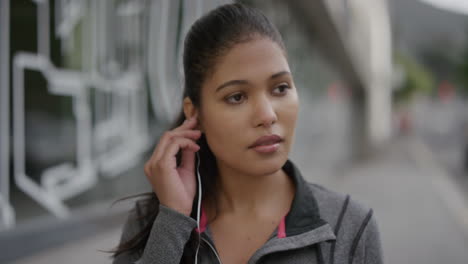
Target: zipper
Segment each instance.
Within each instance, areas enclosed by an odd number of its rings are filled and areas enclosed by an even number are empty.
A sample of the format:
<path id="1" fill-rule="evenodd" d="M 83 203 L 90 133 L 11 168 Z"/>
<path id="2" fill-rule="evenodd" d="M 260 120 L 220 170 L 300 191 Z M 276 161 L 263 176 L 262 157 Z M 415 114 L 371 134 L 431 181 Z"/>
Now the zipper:
<path id="1" fill-rule="evenodd" d="M 212 251 L 215 255 L 219 263 L 222 264 L 222 263 L 218 254 L 213 245 L 208 241 L 204 238 L 201 238 L 204 242 L 208 244 L 208 245 L 211 249 Z"/>
<path id="2" fill-rule="evenodd" d="M 216 250 L 212 244 L 206 239 L 200 236 L 200 239 L 206 243 L 210 248 L 212 252 L 213 252 L 217 259 L 219 263 L 220 264 L 222 264 L 222 262 Z M 272 236 L 268 239 L 270 240 L 278 235 L 276 233 L 275 231 Z"/>

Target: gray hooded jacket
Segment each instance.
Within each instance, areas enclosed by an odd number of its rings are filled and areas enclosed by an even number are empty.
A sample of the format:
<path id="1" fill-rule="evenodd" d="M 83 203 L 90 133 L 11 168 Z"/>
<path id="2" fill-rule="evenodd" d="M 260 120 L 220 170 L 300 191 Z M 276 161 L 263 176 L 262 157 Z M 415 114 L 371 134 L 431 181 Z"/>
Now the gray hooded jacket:
<path id="1" fill-rule="evenodd" d="M 352 200 L 349 196 L 342 195 L 315 184 L 306 182 L 299 171 L 289 159 L 282 168 L 293 179 L 296 186 L 296 193 L 290 210 L 285 219 L 285 235 L 279 236 L 277 228 L 266 243 L 253 254 L 248 262 L 250 264 L 256 263 L 323 264 L 362 264 L 382 264 L 383 260 L 379 234 L 373 211 Z M 134 263 L 147 264 L 179 263 L 186 244 L 193 230 L 197 225 L 197 221 L 160 204 L 160 211 L 153 224 L 151 232 L 142 255 L 121 254 L 114 260 L 114 264 Z M 215 246 L 208 226 L 201 235 L 201 244 L 198 256 L 198 263 L 219 263 Z M 140 225 L 135 219 L 135 215 L 130 215 L 124 227 L 121 242 L 132 238 L 139 230 Z"/>

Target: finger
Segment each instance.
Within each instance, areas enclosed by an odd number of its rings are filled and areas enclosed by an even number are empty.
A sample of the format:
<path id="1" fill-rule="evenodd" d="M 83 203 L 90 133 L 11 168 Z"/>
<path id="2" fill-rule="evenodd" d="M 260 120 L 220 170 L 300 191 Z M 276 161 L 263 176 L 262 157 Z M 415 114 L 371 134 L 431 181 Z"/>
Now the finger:
<path id="1" fill-rule="evenodd" d="M 189 150 L 193 152 L 198 151 L 200 147 L 192 140 L 185 138 L 174 138 L 174 140 L 169 144 L 168 148 L 164 153 L 163 157 L 159 159 L 155 159 L 155 157 L 150 158 L 145 164 L 144 169 L 145 174 L 149 177 L 152 177 L 153 170 L 158 168 L 161 169 L 175 169 L 177 166 L 176 161 L 176 157 L 177 152 L 181 149 L 185 149 Z"/>
<path id="2" fill-rule="evenodd" d="M 199 150 L 200 148 L 194 141 L 186 138 L 174 138 L 174 139 L 171 143 L 167 148 L 160 160 L 157 162 L 163 162 L 168 168 L 175 169 L 177 168 L 176 160 L 175 157 L 179 150 L 183 150 L 195 152 Z"/>
<path id="3" fill-rule="evenodd" d="M 179 168 L 186 171 L 193 172 L 195 167 L 195 153 L 194 151 L 185 149 L 185 150 L 182 151 L 182 155 L 180 167 Z"/>
<path id="4" fill-rule="evenodd" d="M 195 128 L 198 121 L 196 117 L 197 116 L 192 116 L 194 117 L 185 120 L 183 124 L 176 128 L 171 131 L 179 131 L 184 130 L 191 129 Z"/>
<path id="5" fill-rule="evenodd" d="M 195 190 L 197 180 L 196 180 L 194 176 L 196 176 L 195 171 L 195 153 L 194 151 L 186 149 L 182 151 L 182 160 L 181 164 L 178 169 L 180 173 L 179 172 L 180 179 L 183 183 L 187 190 Z"/>
<path id="6" fill-rule="evenodd" d="M 144 168 L 145 174 L 149 175 L 148 174 L 151 169 L 152 165 L 157 163 L 159 161 L 166 150 L 168 144 L 169 145 L 173 139 L 173 138 L 180 137 L 186 137 L 195 140 L 201 136 L 201 132 L 196 130 L 184 130 L 186 131 L 181 131 L 175 132 L 171 131 L 167 131 L 161 136 L 159 141 L 157 145 L 154 149 L 152 154 L 148 161 L 145 164 Z"/>
<path id="7" fill-rule="evenodd" d="M 166 150 L 167 146 L 177 137 L 186 138 L 196 141 L 201 135 L 201 131 L 197 130 L 186 130 L 182 131 L 175 131 L 165 132 L 153 154 L 154 158 L 158 161 L 162 156 Z"/>

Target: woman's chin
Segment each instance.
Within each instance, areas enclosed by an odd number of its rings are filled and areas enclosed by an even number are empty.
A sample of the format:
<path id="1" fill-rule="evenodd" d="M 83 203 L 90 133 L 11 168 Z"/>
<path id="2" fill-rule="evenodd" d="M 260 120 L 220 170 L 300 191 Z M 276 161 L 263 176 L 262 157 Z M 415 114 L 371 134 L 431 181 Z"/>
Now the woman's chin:
<path id="1" fill-rule="evenodd" d="M 277 153 L 273 155 L 258 155 L 247 161 L 245 164 L 249 166 L 251 171 L 255 174 L 262 175 L 271 174 L 281 169 L 286 162 L 288 158 L 284 153 Z"/>

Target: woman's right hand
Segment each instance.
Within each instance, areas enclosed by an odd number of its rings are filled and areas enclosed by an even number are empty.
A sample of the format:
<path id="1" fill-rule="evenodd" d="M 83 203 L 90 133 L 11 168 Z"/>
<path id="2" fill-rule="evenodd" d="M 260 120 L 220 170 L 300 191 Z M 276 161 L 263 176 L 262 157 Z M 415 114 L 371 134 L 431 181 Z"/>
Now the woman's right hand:
<path id="1" fill-rule="evenodd" d="M 145 163 L 144 170 L 146 175 L 161 204 L 179 212 L 185 215 L 189 216 L 192 210 L 192 206 L 196 191 L 197 182 L 194 171 L 195 167 L 195 154 L 200 148 L 195 142 L 201 135 L 201 131 L 195 129 L 197 122 L 196 115 L 192 118 L 185 120 L 183 124 L 174 129 L 164 133 L 149 160 Z M 182 149 L 182 157 L 180 166 L 177 168 L 176 159 L 176 154 Z"/>

